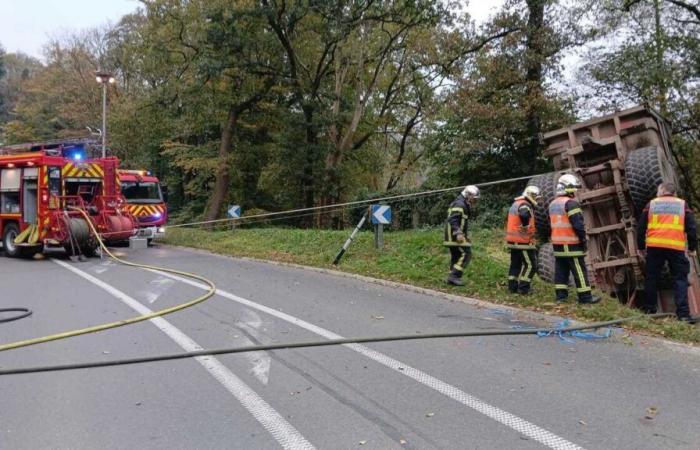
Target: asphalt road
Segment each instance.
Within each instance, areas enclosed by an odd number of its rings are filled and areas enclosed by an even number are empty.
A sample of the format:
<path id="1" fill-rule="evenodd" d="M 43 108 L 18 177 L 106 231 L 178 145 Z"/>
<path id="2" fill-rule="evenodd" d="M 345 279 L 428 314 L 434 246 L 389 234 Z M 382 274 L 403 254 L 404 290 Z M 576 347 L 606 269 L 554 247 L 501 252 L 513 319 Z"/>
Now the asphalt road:
<path id="1" fill-rule="evenodd" d="M 699 449 L 700 356 L 641 338 L 567 342 L 555 337 L 541 338 L 528 336 L 412 341 L 266 352 L 77 371 L 0 377 L 0 448 L 15 449 L 232 449 L 353 449 L 537 449 Z M 208 348 L 360 336 L 371 336 L 519 327 L 537 325 L 500 309 L 480 308 L 462 302 L 306 270 L 164 247 L 135 251 L 120 249 L 128 259 L 195 272 L 215 281 L 219 294 L 205 303 L 161 319 L 94 334 L 0 353 L 1 368 L 112 359 Z M 0 307 L 27 306 L 35 312 L 31 318 L 0 325 L 1 343 L 51 334 L 125 318 L 188 301 L 204 291 L 196 283 L 96 259 L 76 264 L 60 258 L 31 261 L 0 258 Z"/>

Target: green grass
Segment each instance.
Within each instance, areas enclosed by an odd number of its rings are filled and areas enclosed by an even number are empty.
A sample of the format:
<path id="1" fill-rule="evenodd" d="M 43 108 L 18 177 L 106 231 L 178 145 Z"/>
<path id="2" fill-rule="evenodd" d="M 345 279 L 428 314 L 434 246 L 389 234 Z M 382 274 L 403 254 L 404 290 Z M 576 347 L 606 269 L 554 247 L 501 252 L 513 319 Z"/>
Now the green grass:
<path id="1" fill-rule="evenodd" d="M 466 286 L 462 288 L 448 286 L 444 283 L 448 270 L 448 250 L 441 245 L 442 232 L 436 229 L 404 231 L 385 233 L 385 250 L 378 252 L 373 247 L 373 235 L 369 232 L 360 233 L 337 267 L 332 265 L 333 259 L 348 236 L 350 231 L 306 230 L 276 228 L 254 229 L 239 229 L 231 231 L 206 231 L 197 229 L 169 228 L 166 244 L 198 248 L 226 255 L 243 256 L 335 269 L 481 299 L 495 303 L 504 304 L 541 312 L 548 312 L 587 321 L 602 321 L 638 315 L 638 311 L 622 305 L 616 300 L 605 296 L 600 305 L 580 306 L 574 302 L 559 305 L 554 302 L 554 291 L 552 286 L 536 279 L 533 286 L 535 294 L 525 297 L 508 293 L 506 287 L 509 256 L 503 245 L 501 232 L 492 230 L 479 230 L 472 234 L 473 259 L 464 276 Z M 673 319 L 655 320 L 641 318 L 623 325 L 627 328 L 684 342 L 700 343 L 700 329 Z M 573 289 L 569 298 L 576 298 Z"/>

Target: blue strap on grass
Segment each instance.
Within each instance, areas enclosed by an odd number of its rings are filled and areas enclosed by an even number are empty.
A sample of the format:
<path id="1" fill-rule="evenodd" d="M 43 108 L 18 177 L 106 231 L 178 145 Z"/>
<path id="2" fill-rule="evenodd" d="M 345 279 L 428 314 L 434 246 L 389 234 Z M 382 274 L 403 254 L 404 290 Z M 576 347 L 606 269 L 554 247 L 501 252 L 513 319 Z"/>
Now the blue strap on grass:
<path id="1" fill-rule="evenodd" d="M 613 332 L 611 328 L 607 328 L 601 333 L 597 333 L 581 331 L 560 331 L 571 326 L 569 320 L 567 319 L 556 324 L 553 329 L 546 331 L 541 331 L 537 333 L 538 337 L 558 336 L 562 340 L 571 344 L 576 342 L 568 337 L 586 340 L 591 340 L 606 339 L 612 336 Z"/>

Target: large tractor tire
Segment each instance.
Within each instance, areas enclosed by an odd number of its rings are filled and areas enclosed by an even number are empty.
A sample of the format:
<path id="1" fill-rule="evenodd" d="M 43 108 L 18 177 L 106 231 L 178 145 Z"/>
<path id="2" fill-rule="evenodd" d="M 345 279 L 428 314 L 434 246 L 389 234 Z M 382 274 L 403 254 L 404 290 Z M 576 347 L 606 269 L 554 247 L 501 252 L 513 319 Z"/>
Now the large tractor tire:
<path id="1" fill-rule="evenodd" d="M 664 182 L 674 182 L 678 187 L 678 178 L 670 162 L 665 160 L 661 151 L 657 146 L 651 146 L 638 149 L 631 152 L 627 157 L 625 163 L 625 168 L 630 194 L 635 208 L 636 216 L 642 211 L 648 202 L 656 196 L 657 189 L 660 184 Z"/>
<path id="2" fill-rule="evenodd" d="M 553 251 L 553 246 L 551 243 L 547 243 L 540 246 L 538 253 L 537 266 L 539 278 L 543 281 L 554 285 L 555 271 L 555 259 Z M 573 279 L 573 275 L 570 275 L 568 285 L 572 286 L 576 285 Z"/>
<path id="3" fill-rule="evenodd" d="M 558 172 L 553 172 L 547 174 L 539 175 L 529 180 L 528 185 L 533 185 L 540 188 L 542 196 L 542 200 L 535 208 L 535 219 L 537 235 L 541 242 L 545 242 L 549 241 L 551 232 L 548 208 L 551 201 L 555 198 L 556 184 L 558 177 Z"/>
<path id="4" fill-rule="evenodd" d="M 537 266 L 538 264 L 538 275 L 541 280 L 550 283 L 554 283 L 555 260 L 553 253 L 553 247 L 551 243 L 547 243 L 540 246 L 538 253 Z"/>

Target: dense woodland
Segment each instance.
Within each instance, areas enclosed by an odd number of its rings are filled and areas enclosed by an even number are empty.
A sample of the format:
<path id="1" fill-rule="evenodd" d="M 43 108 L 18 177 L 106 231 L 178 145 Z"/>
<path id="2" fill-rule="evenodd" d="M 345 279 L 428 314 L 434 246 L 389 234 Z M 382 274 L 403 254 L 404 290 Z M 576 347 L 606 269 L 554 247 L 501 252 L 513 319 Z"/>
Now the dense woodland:
<path id="1" fill-rule="evenodd" d="M 464 3 L 439 0 L 142 0 L 138 11 L 105 26 L 56 36 L 46 43 L 43 59 L 0 51 L 0 144 L 86 135 L 86 127 L 101 127 L 101 88 L 95 81 L 95 70 L 113 71 L 118 82 L 109 87 L 108 142 L 127 167 L 152 169 L 169 187 L 171 205 L 181 219 L 222 217 L 227 203 L 239 203 L 248 212 L 314 206 L 424 188 L 446 187 L 548 171 L 548 162 L 542 157 L 538 134 L 582 118 L 647 101 L 672 121 L 675 151 L 688 169 L 688 193 L 699 203 L 700 185 L 693 182 L 700 167 L 700 4 L 697 0 L 609 0 L 595 1 L 509 0 L 485 22 L 477 25 L 465 12 Z M 335 225 L 331 216 L 320 216 L 304 224 Z"/>

